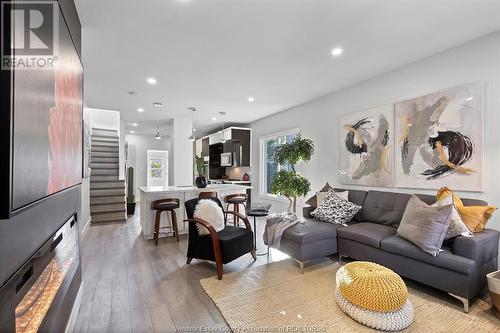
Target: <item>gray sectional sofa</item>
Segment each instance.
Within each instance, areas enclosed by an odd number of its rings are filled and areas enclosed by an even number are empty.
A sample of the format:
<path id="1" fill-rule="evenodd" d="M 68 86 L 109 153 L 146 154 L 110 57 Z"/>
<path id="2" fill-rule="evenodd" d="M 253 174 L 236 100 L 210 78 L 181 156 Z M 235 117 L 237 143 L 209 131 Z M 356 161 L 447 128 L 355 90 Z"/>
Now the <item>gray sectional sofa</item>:
<path id="1" fill-rule="evenodd" d="M 349 200 L 363 207 L 356 215 L 348 226 L 336 225 L 318 221 L 310 216 L 313 207 L 304 207 L 305 221 L 286 230 L 282 237 L 280 250 L 286 253 L 299 262 L 302 271 L 304 263 L 312 259 L 338 253 L 340 260 L 344 257 L 375 262 L 390 268 L 402 276 L 447 292 L 463 302 L 465 312 L 469 311 L 469 302 L 486 287 L 486 274 L 497 269 L 499 234 L 496 230 L 486 229 L 470 238 L 460 236 L 444 243 L 439 256 L 434 257 L 426 253 L 411 243 L 397 236 L 396 232 L 411 194 L 373 191 L 349 190 Z M 484 201 L 472 199 L 461 199 L 465 205 L 487 205 Z M 431 204 L 435 202 L 435 197 L 427 195 L 418 195 L 424 202 Z"/>

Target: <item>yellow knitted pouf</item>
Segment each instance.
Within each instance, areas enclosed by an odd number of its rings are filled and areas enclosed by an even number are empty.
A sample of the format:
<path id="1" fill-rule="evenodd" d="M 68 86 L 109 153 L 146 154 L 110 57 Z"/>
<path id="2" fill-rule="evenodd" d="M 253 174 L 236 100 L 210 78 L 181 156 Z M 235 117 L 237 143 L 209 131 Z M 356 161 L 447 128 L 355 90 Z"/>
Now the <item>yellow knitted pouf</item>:
<path id="1" fill-rule="evenodd" d="M 337 287 L 344 298 L 353 304 L 368 310 L 382 312 L 389 312 L 401 309 L 408 299 L 408 292 L 405 284 L 401 277 L 388 268 L 374 263 L 359 261 L 346 264 L 337 271 L 336 278 Z"/>

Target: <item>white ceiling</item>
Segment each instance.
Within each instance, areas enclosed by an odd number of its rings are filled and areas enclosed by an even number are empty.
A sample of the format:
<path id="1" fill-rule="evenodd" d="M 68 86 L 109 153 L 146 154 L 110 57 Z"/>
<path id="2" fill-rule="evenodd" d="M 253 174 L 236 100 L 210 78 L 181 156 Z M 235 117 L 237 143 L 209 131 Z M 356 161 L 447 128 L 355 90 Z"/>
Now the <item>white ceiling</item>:
<path id="1" fill-rule="evenodd" d="M 75 0 L 83 27 L 83 61 L 85 69 L 85 98 L 87 107 L 119 110 L 128 122 L 143 122 L 159 119 L 168 119 L 179 114 L 189 114 L 188 106 L 197 106 L 195 123 L 199 130 L 221 125 L 220 121 L 247 123 L 442 51 L 500 29 L 500 0 L 495 0 Z M 336 46 L 342 46 L 345 52 L 338 58 L 331 57 L 330 50 Z M 153 86 L 145 82 L 148 76 L 154 76 L 159 82 Z M 156 101 L 162 102 L 164 106 L 160 112 L 151 105 Z M 247 101 L 249 96 L 255 96 L 254 104 Z M 137 113 L 137 107 L 143 107 L 146 111 Z M 227 116 L 221 117 L 219 111 L 227 111 Z M 137 91 L 136 95 L 130 96 L 127 91 Z M 217 122 L 211 120 L 215 115 Z"/>

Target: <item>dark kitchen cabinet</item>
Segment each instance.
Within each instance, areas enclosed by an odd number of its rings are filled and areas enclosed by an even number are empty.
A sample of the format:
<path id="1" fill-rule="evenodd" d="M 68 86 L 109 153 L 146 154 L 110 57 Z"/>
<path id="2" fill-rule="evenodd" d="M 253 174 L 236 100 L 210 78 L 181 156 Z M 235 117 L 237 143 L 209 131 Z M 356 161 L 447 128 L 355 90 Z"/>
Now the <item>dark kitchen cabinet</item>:
<path id="1" fill-rule="evenodd" d="M 231 142 L 238 142 L 240 147 L 240 157 L 239 162 L 240 160 L 239 166 L 246 167 L 251 167 L 251 130 L 247 129 L 243 129 L 231 128 Z"/>

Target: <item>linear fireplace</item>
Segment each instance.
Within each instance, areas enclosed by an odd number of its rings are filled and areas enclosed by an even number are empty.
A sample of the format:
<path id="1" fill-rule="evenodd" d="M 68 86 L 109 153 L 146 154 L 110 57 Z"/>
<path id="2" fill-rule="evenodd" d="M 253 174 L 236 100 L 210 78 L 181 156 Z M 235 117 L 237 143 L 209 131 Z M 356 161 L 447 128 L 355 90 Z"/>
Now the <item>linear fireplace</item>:
<path id="1" fill-rule="evenodd" d="M 50 332 L 63 332 L 68 319 L 75 295 L 80 285 L 81 277 L 79 247 L 79 233 L 75 214 L 41 246 L 36 252 L 7 282 L 0 290 L 0 298 L 3 302 L 0 306 L 0 332 L 17 333 Z"/>

